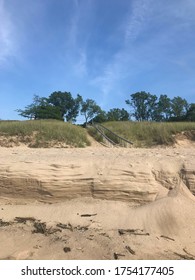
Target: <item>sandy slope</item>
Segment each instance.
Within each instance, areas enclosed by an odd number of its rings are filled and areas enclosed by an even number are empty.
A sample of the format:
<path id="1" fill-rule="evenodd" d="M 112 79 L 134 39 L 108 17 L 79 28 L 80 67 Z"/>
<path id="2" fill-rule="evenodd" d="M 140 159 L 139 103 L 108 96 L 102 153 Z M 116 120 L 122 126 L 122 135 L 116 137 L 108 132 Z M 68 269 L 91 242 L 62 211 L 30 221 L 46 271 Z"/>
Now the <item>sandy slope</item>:
<path id="1" fill-rule="evenodd" d="M 1 157 L 0 169 L 0 259 L 130 259 L 170 259 L 195 258 L 195 199 L 191 192 L 195 191 L 195 149 L 191 146 L 174 148 L 136 149 L 124 149 L 95 147 L 83 149 L 29 149 L 22 147 L 6 149 L 0 148 Z"/>

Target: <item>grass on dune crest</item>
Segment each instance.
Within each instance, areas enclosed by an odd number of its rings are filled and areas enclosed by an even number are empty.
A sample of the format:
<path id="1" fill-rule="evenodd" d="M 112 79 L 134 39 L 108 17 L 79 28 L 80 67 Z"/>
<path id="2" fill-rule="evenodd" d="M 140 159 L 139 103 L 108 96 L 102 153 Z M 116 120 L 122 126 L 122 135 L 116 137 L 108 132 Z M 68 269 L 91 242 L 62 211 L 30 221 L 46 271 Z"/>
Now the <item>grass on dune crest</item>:
<path id="1" fill-rule="evenodd" d="M 38 148 L 55 147 L 85 147 L 90 145 L 90 142 L 87 137 L 87 132 L 84 128 L 61 121 L 51 120 L 32 120 L 30 121 L 0 121 L 0 146 L 11 147 L 19 145 L 22 143 L 30 147 Z M 117 122 L 104 122 L 103 125 L 120 136 L 132 141 L 134 147 L 151 147 L 157 145 L 173 145 L 175 142 L 175 137 L 181 133 L 186 137 L 194 141 L 195 141 L 195 122 L 170 122 L 165 123 L 145 122 L 133 122 L 129 121 Z M 88 133 L 98 141 L 102 142 L 103 140 L 101 136 L 97 134 L 97 131 L 93 128 L 88 129 Z M 107 136 L 112 139 L 112 135 L 106 132 Z"/>
<path id="2" fill-rule="evenodd" d="M 51 147 L 57 145 L 63 147 L 85 147 L 91 144 L 87 138 L 87 134 L 85 130 L 81 127 L 68 123 L 60 121 L 50 120 L 32 120 L 30 121 L 0 121 L 0 137 L 3 138 L 0 144 L 0 146 L 3 146 L 3 140 L 8 139 L 12 142 L 21 142 L 31 147 Z"/>
<path id="3" fill-rule="evenodd" d="M 175 142 L 175 136 L 178 134 L 183 133 L 191 140 L 195 141 L 195 122 L 164 122 L 160 123 L 152 122 L 135 122 L 127 121 L 122 122 L 111 122 L 103 123 L 103 125 L 120 136 L 125 138 L 133 142 L 135 147 L 150 147 L 156 145 L 173 145 Z"/>

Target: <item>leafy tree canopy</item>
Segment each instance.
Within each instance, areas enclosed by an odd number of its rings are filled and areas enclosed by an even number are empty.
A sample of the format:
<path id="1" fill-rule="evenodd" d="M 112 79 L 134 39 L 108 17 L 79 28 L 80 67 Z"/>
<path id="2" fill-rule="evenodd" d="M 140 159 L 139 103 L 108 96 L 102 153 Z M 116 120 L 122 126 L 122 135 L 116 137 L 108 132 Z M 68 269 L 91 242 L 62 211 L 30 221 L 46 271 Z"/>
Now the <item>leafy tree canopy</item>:
<path id="1" fill-rule="evenodd" d="M 118 108 L 115 108 L 111 109 L 109 112 L 108 110 L 107 116 L 107 120 L 110 121 L 125 121 L 129 120 L 129 114 L 124 108 L 120 109 Z"/>
<path id="2" fill-rule="evenodd" d="M 55 119 L 62 120 L 60 111 L 58 107 L 55 107 L 49 104 L 47 98 L 42 97 L 44 98 L 37 96 L 39 95 L 34 95 L 33 102 L 33 103 L 27 106 L 26 106 L 24 110 L 18 109 L 17 112 L 23 117 L 31 119 Z"/>
<path id="3" fill-rule="evenodd" d="M 141 121 L 146 121 L 151 120 L 153 119 L 154 111 L 156 104 L 157 96 L 149 93 L 144 92 L 146 91 L 140 91 L 142 92 L 137 92 L 133 94 L 131 94 L 131 100 L 126 100 L 126 104 L 130 105 L 134 110 L 135 111 L 131 114 L 136 120 Z"/>
<path id="4" fill-rule="evenodd" d="M 169 119 L 171 115 L 171 99 L 166 95 L 160 95 L 159 100 L 156 102 L 155 107 L 153 110 L 153 120 L 158 121 L 165 121 Z"/>
<path id="5" fill-rule="evenodd" d="M 133 113 L 131 114 L 136 120 L 141 121 L 151 121 L 149 120 L 156 121 L 182 121 L 186 119 L 186 115 L 188 111 L 189 105 L 186 100 L 181 98 L 182 97 L 175 97 L 171 100 L 167 95 L 160 95 L 159 99 L 156 95 L 155 95 L 142 91 L 129 95 L 131 96 L 131 100 L 126 100 L 126 104 L 128 104 L 132 109 L 133 107 Z"/>
<path id="6" fill-rule="evenodd" d="M 83 101 L 82 99 L 81 106 L 81 114 L 84 115 L 85 119 L 85 125 L 87 124 L 88 120 L 90 120 L 102 112 L 101 107 L 97 105 L 95 101 L 91 99 L 86 99 L 86 101 Z"/>
<path id="7" fill-rule="evenodd" d="M 108 119 L 107 120 L 107 115 L 106 111 L 102 110 L 100 111 L 102 112 L 98 113 L 98 115 L 93 118 L 93 122 L 102 123 L 107 121 Z"/>
<path id="8" fill-rule="evenodd" d="M 184 114 L 185 116 L 189 107 L 189 105 L 186 100 L 181 98 L 182 97 L 176 96 L 178 97 L 174 97 L 171 101 L 171 112 L 172 116 L 176 118 L 180 118 L 184 116 Z"/>
<path id="9" fill-rule="evenodd" d="M 71 94 L 72 93 L 67 92 L 63 92 L 57 91 L 59 92 L 53 92 L 48 98 L 42 97 L 37 96 L 39 95 L 34 95 L 33 102 L 33 103 L 27 106 L 26 106 L 24 110 L 20 109 L 16 111 L 23 117 L 31 119 L 53 119 L 64 120 L 74 122 L 79 113 L 80 105 L 82 99 L 80 95 L 79 95 L 74 99 Z"/>
<path id="10" fill-rule="evenodd" d="M 66 121 L 75 121 L 79 113 L 80 104 L 82 99 L 80 95 L 76 95 L 78 96 L 74 99 L 71 94 L 72 93 L 68 92 L 55 91 L 50 95 L 48 99 L 48 103 L 53 105 L 54 106 L 59 108 L 61 114 L 61 118 L 64 119 L 66 119 Z"/>
<path id="11" fill-rule="evenodd" d="M 187 111 L 186 116 L 186 120 L 189 121 L 195 121 L 195 103 L 191 103 L 193 104 L 190 104 L 189 109 Z"/>
<path id="12" fill-rule="evenodd" d="M 130 99 L 125 101 L 127 105 L 129 105 L 131 109 L 130 115 L 123 107 L 122 109 L 116 108 L 111 109 L 107 112 L 103 111 L 97 103 L 92 99 L 86 99 L 85 102 L 79 94 L 74 99 L 70 92 L 55 91 L 47 98 L 34 95 L 32 104 L 31 104 L 22 109 L 15 110 L 23 117 L 33 119 L 54 119 L 63 120 L 71 122 L 75 122 L 79 112 L 85 117 L 85 125 L 90 119 L 96 122 L 115 121 L 128 121 L 132 115 L 137 121 L 194 121 L 195 109 L 195 104 L 190 104 L 184 99 L 178 96 L 171 99 L 165 94 L 160 95 L 159 99 L 156 95 L 143 91 L 134 93 L 130 95 Z"/>

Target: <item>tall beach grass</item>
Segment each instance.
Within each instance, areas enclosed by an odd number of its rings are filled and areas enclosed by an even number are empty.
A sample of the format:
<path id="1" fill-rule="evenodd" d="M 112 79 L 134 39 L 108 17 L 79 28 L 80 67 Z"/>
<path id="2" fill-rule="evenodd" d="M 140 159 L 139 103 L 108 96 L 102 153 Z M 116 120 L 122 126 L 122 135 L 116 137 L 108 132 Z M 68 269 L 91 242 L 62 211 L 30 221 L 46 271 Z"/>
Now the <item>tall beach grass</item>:
<path id="1" fill-rule="evenodd" d="M 185 133 L 190 139 L 195 141 L 195 122 L 164 122 L 160 123 L 154 122 L 134 122 L 129 121 L 125 122 L 109 122 L 102 124 L 106 127 L 120 136 L 125 138 L 133 142 L 135 147 L 150 147 L 156 145 L 173 145 L 175 142 L 175 136 L 180 133 Z"/>
<path id="2" fill-rule="evenodd" d="M 15 137 L 19 138 L 20 142 L 24 143 L 31 147 L 48 147 L 55 143 L 60 143 L 65 146 L 78 147 L 85 147 L 91 144 L 87 138 L 87 133 L 83 128 L 69 123 L 65 123 L 61 121 L 49 120 L 32 120 L 30 121 L 0 121 L 0 136 L 4 137 Z"/>

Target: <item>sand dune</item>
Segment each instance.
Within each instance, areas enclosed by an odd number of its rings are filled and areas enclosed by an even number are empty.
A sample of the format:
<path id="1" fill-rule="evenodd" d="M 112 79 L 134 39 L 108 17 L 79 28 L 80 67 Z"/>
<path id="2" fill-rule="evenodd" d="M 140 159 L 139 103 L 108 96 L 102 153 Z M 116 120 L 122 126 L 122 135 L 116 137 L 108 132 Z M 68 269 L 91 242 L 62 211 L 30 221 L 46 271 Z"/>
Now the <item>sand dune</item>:
<path id="1" fill-rule="evenodd" d="M 0 148 L 1 155 L 0 170 L 0 259 L 168 259 L 195 258 L 195 196 L 195 151 L 189 147 L 142 149 L 105 148 L 97 147 L 82 149 L 30 149 L 23 147 L 16 148 Z"/>

